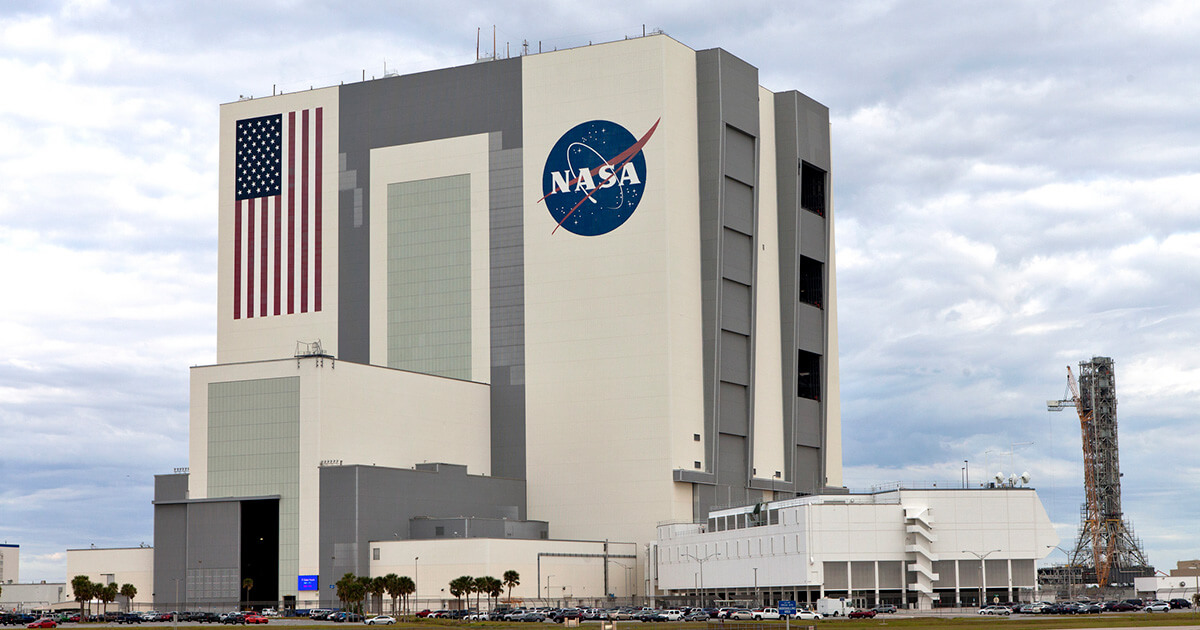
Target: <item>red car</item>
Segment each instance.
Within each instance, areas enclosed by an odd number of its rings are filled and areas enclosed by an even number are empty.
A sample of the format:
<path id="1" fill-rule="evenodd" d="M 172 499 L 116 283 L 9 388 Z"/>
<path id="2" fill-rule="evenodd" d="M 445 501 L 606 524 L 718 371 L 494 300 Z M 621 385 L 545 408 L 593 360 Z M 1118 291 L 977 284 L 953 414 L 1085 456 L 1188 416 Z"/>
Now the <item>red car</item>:
<path id="1" fill-rule="evenodd" d="M 873 618 L 877 615 L 876 611 L 868 609 L 863 610 L 854 610 L 849 613 L 849 618 Z"/>
<path id="2" fill-rule="evenodd" d="M 249 624 L 268 624 L 268 618 L 264 616 L 257 614 L 247 614 L 244 618 L 244 623 Z"/>
<path id="3" fill-rule="evenodd" d="M 57 628 L 57 623 L 53 619 L 47 618 L 41 618 L 27 625 L 27 628 Z"/>

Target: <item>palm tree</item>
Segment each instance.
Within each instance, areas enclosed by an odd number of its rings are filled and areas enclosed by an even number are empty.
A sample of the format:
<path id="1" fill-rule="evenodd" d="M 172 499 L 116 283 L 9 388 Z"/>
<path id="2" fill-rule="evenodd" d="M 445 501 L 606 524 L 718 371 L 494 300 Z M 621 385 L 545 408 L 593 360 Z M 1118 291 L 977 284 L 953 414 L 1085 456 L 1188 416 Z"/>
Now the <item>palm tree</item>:
<path id="1" fill-rule="evenodd" d="M 392 611 L 393 616 L 397 613 L 397 600 L 400 595 L 399 576 L 394 573 L 390 573 L 382 577 L 385 587 L 385 591 L 392 599 L 393 604 Z"/>
<path id="2" fill-rule="evenodd" d="M 371 581 L 369 590 L 376 600 L 378 604 L 376 614 L 383 614 L 383 595 L 387 589 L 387 583 L 383 576 L 375 576 Z"/>
<path id="3" fill-rule="evenodd" d="M 98 589 L 97 596 L 102 601 L 102 614 L 106 613 L 107 602 L 108 603 L 114 602 L 119 593 L 119 589 L 116 583 L 111 583 Z"/>
<path id="4" fill-rule="evenodd" d="M 359 576 L 355 579 L 357 583 L 354 592 L 356 596 L 355 600 L 357 604 L 354 611 L 362 615 L 363 611 L 362 603 L 371 592 L 373 579 L 367 576 Z"/>
<path id="5" fill-rule="evenodd" d="M 407 576 L 401 576 L 399 579 L 400 585 L 399 589 L 401 594 L 404 599 L 405 609 L 408 610 L 409 606 L 408 597 L 415 592 L 416 585 L 414 580 Z"/>
<path id="6" fill-rule="evenodd" d="M 508 599 L 511 600 L 511 591 L 513 587 L 520 584 L 520 576 L 518 572 L 510 569 L 504 572 L 503 577 L 503 583 L 508 589 Z"/>
<path id="7" fill-rule="evenodd" d="M 459 608 L 462 609 L 461 600 L 462 594 L 469 594 L 474 581 L 471 576 L 461 576 L 450 581 L 449 586 L 451 594 L 455 597 Z"/>
<path id="8" fill-rule="evenodd" d="M 250 592 L 254 585 L 254 582 L 252 578 L 247 577 L 242 580 L 242 588 L 246 594 L 246 603 L 248 606 L 250 599 Z"/>
<path id="9" fill-rule="evenodd" d="M 133 599 L 135 598 L 138 591 L 134 585 L 128 583 L 121 585 L 119 594 L 127 599 L 127 611 L 131 610 Z"/>
<path id="10" fill-rule="evenodd" d="M 335 584 L 337 597 L 342 604 L 353 601 L 352 599 L 354 586 L 357 582 L 356 577 L 352 573 L 346 572 Z"/>
<path id="11" fill-rule="evenodd" d="M 486 593 L 494 600 L 493 609 L 498 605 L 498 598 L 503 591 L 503 582 L 500 580 L 492 576 L 488 576 L 486 579 Z"/>
<path id="12" fill-rule="evenodd" d="M 71 581 L 72 591 L 74 595 L 74 599 L 80 603 L 80 610 L 81 620 L 85 620 L 87 616 L 85 609 L 85 603 L 92 599 L 94 592 L 94 585 L 86 575 L 76 575 Z"/>
<path id="13" fill-rule="evenodd" d="M 481 576 L 479 577 L 475 577 L 472 581 L 471 588 L 471 592 L 476 593 L 476 609 L 480 609 L 480 596 L 486 592 L 487 588 L 487 576 Z"/>

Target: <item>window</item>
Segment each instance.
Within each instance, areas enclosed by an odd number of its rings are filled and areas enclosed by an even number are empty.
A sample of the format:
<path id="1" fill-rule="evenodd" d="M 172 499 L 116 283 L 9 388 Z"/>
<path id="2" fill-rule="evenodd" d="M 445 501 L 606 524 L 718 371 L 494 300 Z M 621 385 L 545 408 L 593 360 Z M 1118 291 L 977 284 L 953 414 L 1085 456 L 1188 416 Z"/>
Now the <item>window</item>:
<path id="1" fill-rule="evenodd" d="M 826 204 L 825 205 L 826 171 L 802 161 L 800 166 L 801 184 L 801 207 L 820 216 L 825 216 Z"/>
<path id="2" fill-rule="evenodd" d="M 444 526 L 435 526 L 435 536 L 439 537 L 443 537 L 445 535 L 444 530 Z"/>
<path id="3" fill-rule="evenodd" d="M 823 308 L 823 263 L 807 257 L 800 256 L 798 296 L 799 301 L 819 308 Z"/>
<path id="4" fill-rule="evenodd" d="M 376 561 L 380 560 L 380 548 L 373 548 L 372 551 L 372 559 Z"/>
<path id="5" fill-rule="evenodd" d="M 820 372 L 820 355 L 805 351 L 799 349 L 798 353 L 797 376 L 797 396 L 814 400 L 820 400 L 821 383 Z"/>

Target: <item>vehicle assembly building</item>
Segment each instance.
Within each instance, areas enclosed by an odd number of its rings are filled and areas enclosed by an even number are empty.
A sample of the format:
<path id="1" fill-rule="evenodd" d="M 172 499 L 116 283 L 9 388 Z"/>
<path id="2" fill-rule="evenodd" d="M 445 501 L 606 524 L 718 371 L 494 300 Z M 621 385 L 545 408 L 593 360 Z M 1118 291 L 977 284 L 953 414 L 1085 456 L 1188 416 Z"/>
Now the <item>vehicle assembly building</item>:
<path id="1" fill-rule="evenodd" d="M 763 531 L 782 538 L 772 556 L 781 567 L 802 556 L 819 563 L 797 575 L 781 570 L 763 584 L 837 592 L 862 583 L 859 562 L 870 562 L 879 592 L 913 592 L 912 604 L 929 605 L 942 579 L 969 589 L 971 577 L 949 577 L 935 543 L 978 528 L 965 514 L 1001 506 L 1042 543 L 1044 513 L 1032 489 L 861 497 L 843 489 L 829 111 L 798 91 L 774 92 L 760 86 L 757 68 L 721 49 L 697 50 L 658 35 L 224 104 L 220 114 L 217 362 L 191 369 L 190 466 L 156 482 L 153 593 L 159 607 L 214 607 L 239 600 L 243 579 L 253 579 L 253 600 L 295 608 L 337 603 L 333 583 L 344 574 L 413 573 L 417 601 L 445 601 L 448 579 L 517 569 L 524 577 L 512 598 L 659 596 L 692 584 L 671 546 L 735 537 L 741 506 L 769 505 Z M 988 559 L 988 583 L 1023 584 L 1038 549 L 976 531 L 960 538 L 965 549 L 1013 548 Z M 869 515 L 888 551 L 873 559 L 854 537 L 823 551 L 802 523 L 835 521 L 835 504 L 853 519 Z M 697 524 L 663 530 L 661 523 Z"/>

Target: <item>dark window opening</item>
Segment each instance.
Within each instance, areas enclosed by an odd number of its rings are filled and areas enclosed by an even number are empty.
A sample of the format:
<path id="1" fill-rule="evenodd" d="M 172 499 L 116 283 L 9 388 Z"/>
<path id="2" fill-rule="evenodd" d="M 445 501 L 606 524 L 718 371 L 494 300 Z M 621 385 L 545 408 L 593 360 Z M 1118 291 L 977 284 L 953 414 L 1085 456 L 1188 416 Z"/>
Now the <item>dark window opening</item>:
<path id="1" fill-rule="evenodd" d="M 800 302 L 823 308 L 823 263 L 807 257 L 801 256 L 799 274 L 798 298 Z"/>
<path id="2" fill-rule="evenodd" d="M 820 216 L 825 216 L 826 206 L 826 171 L 802 161 L 801 166 L 801 207 Z"/>
<path id="3" fill-rule="evenodd" d="M 798 388 L 797 395 L 802 398 L 820 400 L 821 383 L 820 372 L 820 355 L 800 350 L 798 354 L 797 378 Z"/>
<path id="4" fill-rule="evenodd" d="M 440 537 L 444 536 L 445 534 L 444 530 L 444 526 L 435 526 L 435 536 Z"/>

